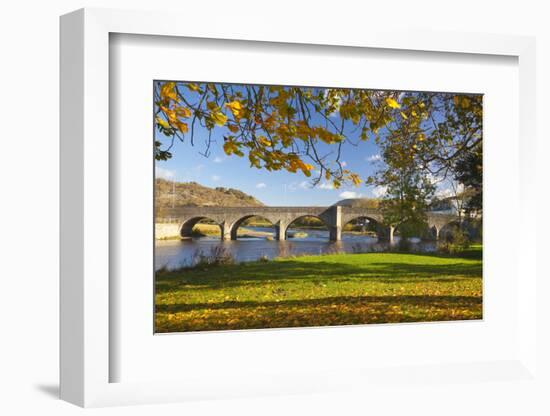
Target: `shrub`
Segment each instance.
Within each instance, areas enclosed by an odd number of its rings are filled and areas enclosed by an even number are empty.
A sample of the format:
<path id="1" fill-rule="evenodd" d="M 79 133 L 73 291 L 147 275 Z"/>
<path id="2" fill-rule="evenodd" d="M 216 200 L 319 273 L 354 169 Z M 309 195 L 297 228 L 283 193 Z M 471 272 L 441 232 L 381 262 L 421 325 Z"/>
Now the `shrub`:
<path id="1" fill-rule="evenodd" d="M 397 244 L 397 250 L 401 252 L 407 252 L 411 251 L 412 247 L 412 243 L 410 241 L 407 237 L 401 236 Z"/>
<path id="2" fill-rule="evenodd" d="M 217 245 L 210 248 L 210 250 L 206 253 L 201 250 L 197 250 L 193 255 L 192 263 L 194 267 L 198 267 L 226 265 L 234 264 L 235 260 L 232 254 L 226 248 L 221 245 Z"/>
<path id="3" fill-rule="evenodd" d="M 466 230 L 458 226 L 452 228 L 450 233 L 446 236 L 445 240 L 439 242 L 437 248 L 440 253 L 447 254 L 455 254 L 460 253 L 466 250 L 470 247 L 471 243 L 469 236 Z"/>

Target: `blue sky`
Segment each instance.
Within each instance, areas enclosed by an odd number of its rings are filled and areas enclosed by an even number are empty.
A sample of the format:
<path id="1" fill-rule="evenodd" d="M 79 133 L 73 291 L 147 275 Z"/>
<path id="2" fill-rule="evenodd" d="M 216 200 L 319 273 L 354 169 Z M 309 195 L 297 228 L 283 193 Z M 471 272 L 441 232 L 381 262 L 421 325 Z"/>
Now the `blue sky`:
<path id="1" fill-rule="evenodd" d="M 194 181 L 208 187 L 225 187 L 238 189 L 256 198 L 268 206 L 325 206 L 333 204 L 341 199 L 366 197 L 373 198 L 382 196 L 385 190 L 375 186 L 344 184 L 338 189 L 334 189 L 331 184 L 323 181 L 312 187 L 312 180 L 300 172 L 294 173 L 283 171 L 269 171 L 251 167 L 247 157 L 226 156 L 223 150 L 223 136 L 228 131 L 222 128 L 214 128 L 212 135 L 214 141 L 209 157 L 203 156 L 207 134 L 207 129 L 200 127 L 197 122 L 193 147 L 187 137 L 184 143 L 176 140 L 170 151 L 174 155 L 167 161 L 156 161 L 156 176 L 180 182 Z M 373 174 L 381 165 L 380 148 L 370 139 L 366 141 L 358 141 L 357 146 L 347 143 L 343 145 L 340 159 L 347 169 L 358 174 L 364 179 Z M 167 139 L 157 132 L 157 138 L 167 144 Z M 335 149 L 326 144 L 324 151 L 329 152 Z M 350 131 L 351 136 L 356 138 L 359 133 Z M 339 116 L 335 112 L 335 120 L 338 124 Z M 317 176 L 314 170 L 312 177 Z"/>
<path id="2" fill-rule="evenodd" d="M 194 144 L 177 142 L 172 149 L 173 157 L 167 161 L 156 161 L 156 176 L 181 182 L 194 181 L 206 186 L 213 187 L 221 186 L 235 188 L 254 196 L 265 204 L 275 206 L 330 205 L 341 199 L 353 197 L 373 197 L 380 196 L 380 189 L 363 185 L 358 187 L 344 185 L 338 189 L 334 189 L 327 183 L 323 181 L 314 188 L 311 184 L 311 180 L 300 172 L 294 173 L 283 171 L 269 172 L 263 169 L 251 168 L 248 159 L 233 155 L 225 156 L 222 147 L 223 142 L 222 131 L 214 131 L 217 146 L 213 146 L 212 155 L 205 157 L 199 153 L 204 148 L 199 144 Z M 345 162 L 347 168 L 365 177 L 375 172 L 380 155 L 378 147 L 369 141 L 360 143 L 358 147 L 345 146 L 341 160 Z M 201 143 L 200 135 L 197 135 L 196 143 Z"/>

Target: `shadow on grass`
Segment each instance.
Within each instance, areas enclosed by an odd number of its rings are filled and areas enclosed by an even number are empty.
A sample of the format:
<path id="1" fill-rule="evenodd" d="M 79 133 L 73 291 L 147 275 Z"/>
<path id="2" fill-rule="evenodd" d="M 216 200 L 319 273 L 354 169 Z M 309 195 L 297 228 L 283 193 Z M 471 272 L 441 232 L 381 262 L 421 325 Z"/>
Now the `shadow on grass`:
<path id="1" fill-rule="evenodd" d="M 360 305 L 398 305 L 402 307 L 411 307 L 427 309 L 432 308 L 443 309 L 449 308 L 468 309 L 482 305 L 482 298 L 477 296 L 438 296 L 434 295 L 418 296 L 404 295 L 406 296 L 341 296 L 316 299 L 309 299 L 274 301 L 259 302 L 257 301 L 228 301 L 216 303 L 177 304 L 167 305 L 156 305 L 156 313 L 169 313 L 188 312 L 196 310 L 207 310 L 236 309 L 243 310 L 249 308 L 290 308 L 311 309 L 330 306 L 338 308 L 344 306 L 349 308 Z"/>
<path id="2" fill-rule="evenodd" d="M 481 264 L 476 262 L 464 262 L 460 260 L 452 263 L 434 264 L 423 264 L 392 262 L 375 262 L 364 264 L 353 264 L 338 262 L 322 261 L 308 262 L 288 260 L 279 262 L 252 263 L 224 266 L 210 267 L 203 269 L 185 269 L 177 271 L 157 273 L 156 282 L 157 293 L 173 289 L 218 289 L 239 286 L 245 286 L 262 282 L 313 281 L 317 282 L 359 280 L 382 283 L 424 282 L 428 279 L 433 282 L 450 282 L 469 277 L 480 277 L 482 271 Z"/>

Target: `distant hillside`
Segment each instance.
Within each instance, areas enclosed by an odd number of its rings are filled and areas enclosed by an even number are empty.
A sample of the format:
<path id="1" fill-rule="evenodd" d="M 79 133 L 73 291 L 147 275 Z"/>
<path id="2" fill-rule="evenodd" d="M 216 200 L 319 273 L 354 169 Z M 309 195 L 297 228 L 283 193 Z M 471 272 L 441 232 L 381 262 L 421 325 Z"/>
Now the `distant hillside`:
<path id="1" fill-rule="evenodd" d="M 162 209 L 181 206 L 224 206 L 228 207 L 235 206 L 264 206 L 261 202 L 249 195 L 236 189 L 219 187 L 215 188 L 210 188 L 199 184 L 195 182 L 176 182 L 175 185 L 170 180 L 160 179 L 156 179 L 155 200 L 155 207 L 157 211 L 157 215 L 162 215 Z"/>

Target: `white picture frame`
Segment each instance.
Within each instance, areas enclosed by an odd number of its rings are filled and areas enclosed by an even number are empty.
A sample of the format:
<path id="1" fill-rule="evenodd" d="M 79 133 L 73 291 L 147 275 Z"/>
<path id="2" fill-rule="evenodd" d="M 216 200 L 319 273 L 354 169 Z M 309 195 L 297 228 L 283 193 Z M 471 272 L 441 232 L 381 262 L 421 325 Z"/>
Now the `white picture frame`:
<path id="1" fill-rule="evenodd" d="M 284 44 L 329 45 L 337 47 L 374 48 L 460 54 L 504 55 L 518 58 L 519 66 L 520 210 L 521 223 L 517 256 L 523 275 L 517 293 L 517 317 L 519 324 L 517 355 L 498 362 L 484 361 L 460 364 L 444 363 L 405 370 L 428 386 L 441 375 L 446 380 L 456 379 L 479 386 L 488 374 L 505 381 L 539 383 L 536 358 L 537 328 L 535 252 L 525 242 L 536 241 L 536 217 L 528 212 L 534 193 L 530 179 L 536 167 L 535 142 L 535 40 L 527 37 L 463 33 L 437 33 L 419 30 L 398 31 L 355 28 L 328 34 L 320 28 L 312 27 L 306 31 L 290 27 L 282 33 L 277 25 L 264 21 L 259 25 L 250 27 L 246 35 L 236 34 L 224 25 L 204 25 L 189 19 L 184 26 L 177 23 L 183 18 L 174 13 L 121 11 L 101 9 L 83 9 L 61 17 L 61 237 L 61 398 L 84 407 L 193 400 L 198 399 L 279 394 L 318 393 L 329 391 L 352 390 L 379 384 L 392 384 L 403 375 L 398 370 L 386 368 L 351 371 L 342 367 L 322 376 L 316 373 L 300 374 L 282 373 L 263 380 L 238 380 L 223 374 L 216 381 L 196 378 L 178 381 L 111 382 L 110 367 L 118 358 L 110 348 L 110 313 L 111 303 L 109 235 L 110 219 L 109 193 L 111 162 L 109 155 L 109 35 L 115 33 L 156 36 L 273 42 Z"/>

